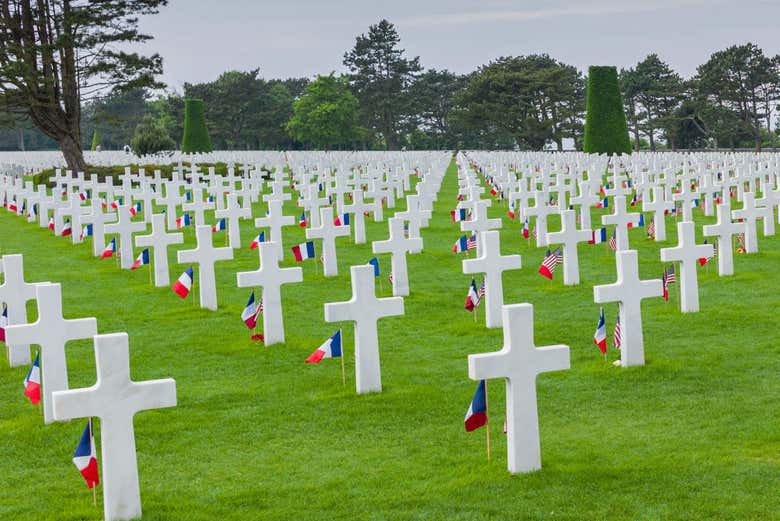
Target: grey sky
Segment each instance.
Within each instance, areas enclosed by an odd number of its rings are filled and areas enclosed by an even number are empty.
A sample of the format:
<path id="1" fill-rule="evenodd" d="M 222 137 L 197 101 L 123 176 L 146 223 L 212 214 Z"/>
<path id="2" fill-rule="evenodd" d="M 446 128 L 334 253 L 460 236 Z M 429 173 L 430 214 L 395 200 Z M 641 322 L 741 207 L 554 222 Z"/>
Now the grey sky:
<path id="1" fill-rule="evenodd" d="M 226 70 L 260 68 L 262 77 L 298 77 L 343 70 L 342 55 L 353 46 L 356 35 L 366 32 L 369 25 L 386 18 L 395 24 L 402 38 L 401 44 L 411 56 L 420 55 L 422 66 L 465 73 L 499 56 L 544 53 L 584 70 L 591 64 L 631 66 L 651 52 L 656 52 L 686 78 L 713 52 L 738 43 L 754 41 L 769 55 L 780 54 L 780 0 L 550 0 L 538 1 L 488 0 L 394 0 L 383 2 L 364 0 L 289 0 L 282 2 L 243 0 L 172 0 L 157 16 L 142 19 L 141 28 L 156 38 L 144 46 L 144 52 L 159 52 L 165 60 L 164 81 L 179 91 L 184 82 L 210 81 Z"/>

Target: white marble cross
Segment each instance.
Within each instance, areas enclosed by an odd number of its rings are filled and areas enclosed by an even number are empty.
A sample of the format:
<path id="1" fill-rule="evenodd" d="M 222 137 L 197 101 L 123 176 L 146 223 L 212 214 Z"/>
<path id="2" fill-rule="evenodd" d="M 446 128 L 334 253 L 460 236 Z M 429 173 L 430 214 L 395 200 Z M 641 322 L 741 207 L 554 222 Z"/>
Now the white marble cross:
<path id="1" fill-rule="evenodd" d="M 674 208 L 675 202 L 665 200 L 664 189 L 661 185 L 652 187 L 653 199 L 651 203 L 646 197 L 642 202 L 642 208 L 644 212 L 653 212 L 653 218 L 655 230 L 655 242 L 661 242 L 666 240 L 666 213 Z"/>
<path id="2" fill-rule="evenodd" d="M 154 214 L 152 218 L 152 231 L 150 235 L 140 235 L 135 237 L 135 244 L 139 247 L 151 247 L 152 251 L 155 286 L 160 287 L 168 286 L 170 282 L 169 277 L 168 257 L 167 246 L 174 244 L 182 244 L 184 240 L 182 233 L 166 233 L 165 215 L 161 214 Z"/>
<path id="3" fill-rule="evenodd" d="M 680 306 L 682 312 L 699 312 L 699 301 L 697 267 L 699 258 L 709 258 L 713 256 L 713 244 L 696 245 L 695 230 L 695 222 L 687 221 L 677 222 L 678 230 L 678 246 L 669 248 L 662 248 L 660 252 L 661 262 L 667 262 L 680 261 L 679 277 L 680 293 L 681 291 Z"/>
<path id="4" fill-rule="evenodd" d="M 251 210 L 243 208 L 239 205 L 235 194 L 229 194 L 227 197 L 227 205 L 225 209 L 215 211 L 214 216 L 218 219 L 225 218 L 227 222 L 227 230 L 229 238 L 230 248 L 237 249 L 241 247 L 240 228 L 240 219 L 247 219 L 251 218 Z"/>
<path id="5" fill-rule="evenodd" d="M 726 203 L 716 205 L 717 217 L 716 224 L 703 226 L 703 236 L 708 237 L 713 236 L 717 237 L 719 276 L 728 276 L 733 275 L 734 271 L 733 264 L 733 248 L 732 237 L 745 229 L 743 223 L 732 222 L 730 215 L 730 205 Z"/>
<path id="6" fill-rule="evenodd" d="M 191 192 L 192 202 L 182 204 L 182 208 L 183 212 L 193 212 L 194 216 L 195 226 L 205 225 L 205 219 L 204 212 L 207 210 L 213 210 L 215 207 L 215 203 L 204 201 L 203 194 L 203 188 L 195 186 L 195 181 L 193 181 L 193 185 Z"/>
<path id="7" fill-rule="evenodd" d="M 579 284 L 579 272 L 578 253 L 577 246 L 579 242 L 588 242 L 592 237 L 592 230 L 588 229 L 578 230 L 576 224 L 576 215 L 575 210 L 567 210 L 561 213 L 561 221 L 562 227 L 561 231 L 547 234 L 547 244 L 563 244 L 563 263 L 564 285 L 574 285 Z"/>
<path id="8" fill-rule="evenodd" d="M 355 325 L 355 354 L 356 390 L 358 394 L 382 391 L 377 322 L 382 317 L 404 315 L 404 303 L 402 297 L 375 298 L 374 268 L 370 265 L 351 266 L 352 298 L 347 302 L 329 303 L 324 304 L 325 322 L 353 321 Z"/>
<path id="9" fill-rule="evenodd" d="M 540 373 L 570 369 L 570 355 L 568 346 L 558 345 L 535 347 L 534 334 L 533 305 L 527 304 L 503 305 L 503 347 L 499 352 L 468 355 L 469 377 L 475 380 L 504 378 L 506 383 L 506 408 L 507 462 L 509 472 L 515 474 L 541 469 L 541 458 L 536 389 L 536 378 Z"/>
<path id="10" fill-rule="evenodd" d="M 355 244 L 363 244 L 366 242 L 365 223 L 365 216 L 363 212 L 367 212 L 373 209 L 374 203 L 365 203 L 363 199 L 363 194 L 362 190 L 354 190 L 352 204 L 343 206 L 344 212 L 352 214 L 351 225 L 353 231 Z M 312 218 L 312 226 L 319 226 L 314 224 Z"/>
<path id="11" fill-rule="evenodd" d="M 130 379 L 128 336 L 125 332 L 105 335 L 95 335 L 94 340 L 97 380 L 93 387 L 56 392 L 53 396 L 55 420 L 61 421 L 94 416 L 100 418 L 103 501 L 105 521 L 126 520 L 142 518 L 133 417 L 140 411 L 176 406 L 176 385 L 173 378 L 135 382 Z"/>
<path id="12" fill-rule="evenodd" d="M 262 286 L 263 325 L 264 344 L 267 346 L 285 341 L 281 289 L 282 284 L 303 282 L 302 267 L 279 268 L 280 256 L 280 246 L 274 242 L 259 243 L 258 250 L 260 265 L 256 271 L 237 273 L 237 284 L 239 288 Z"/>
<path id="13" fill-rule="evenodd" d="M 485 294 L 486 326 L 490 328 L 501 327 L 502 323 L 501 307 L 503 303 L 503 292 L 502 275 L 503 271 L 521 268 L 521 255 L 510 255 L 502 256 L 500 250 L 500 237 L 498 231 L 484 231 L 479 234 L 478 242 L 479 246 L 479 257 L 462 261 L 462 269 L 465 274 L 485 273 Z"/>
<path id="14" fill-rule="evenodd" d="M 408 229 L 408 236 L 411 238 L 417 238 L 421 237 L 420 232 L 420 228 L 427 226 L 428 221 L 431 217 L 432 212 L 422 208 L 421 203 L 421 199 L 419 195 L 410 195 L 406 197 L 407 205 L 407 210 L 402 212 L 396 212 L 395 217 L 401 218 L 409 222 Z M 499 228 L 501 223 L 500 219 L 498 219 Z M 472 221 L 463 221 L 467 223 Z"/>
<path id="15" fill-rule="evenodd" d="M 176 217 L 177 209 L 184 199 L 179 192 L 180 183 L 171 181 L 164 183 L 165 195 L 164 197 L 161 196 L 156 198 L 156 203 L 159 205 L 164 205 L 166 208 L 165 215 L 166 213 L 167 229 L 176 229 Z"/>
<path id="16" fill-rule="evenodd" d="M 487 213 L 487 209 L 490 205 L 492 201 L 479 199 L 474 201 L 472 208 L 471 220 L 460 221 L 461 231 L 475 233 L 485 231 L 494 230 L 502 227 L 502 220 L 498 218 L 489 219 Z"/>
<path id="17" fill-rule="evenodd" d="M 758 251 L 757 234 L 757 219 L 764 213 L 763 209 L 756 206 L 753 192 L 744 192 L 742 201 L 743 205 L 741 209 L 731 211 L 733 219 L 743 219 L 742 223 L 745 239 L 745 253 L 755 253 Z"/>
<path id="18" fill-rule="evenodd" d="M 106 234 L 118 234 L 120 239 L 118 248 L 121 266 L 122 269 L 130 269 L 134 261 L 132 233 L 146 230 L 146 224 L 142 222 L 133 222 L 129 205 L 120 205 L 118 208 L 118 222 L 105 225 L 104 229 Z"/>
<path id="19" fill-rule="evenodd" d="M 283 213 L 283 202 L 280 200 L 273 200 L 268 203 L 268 211 L 265 217 L 255 218 L 255 227 L 260 228 L 270 228 L 270 241 L 276 242 L 279 246 L 281 259 L 284 255 L 283 235 L 282 230 L 283 226 L 289 226 L 296 223 L 295 218 L 291 216 L 285 216 Z"/>
<path id="20" fill-rule="evenodd" d="M 42 389 L 42 398 L 45 424 L 54 421 L 52 406 L 52 392 L 68 390 L 68 378 L 65 346 L 68 341 L 90 338 L 97 334 L 97 323 L 95 318 L 88 318 L 69 320 L 63 319 L 61 288 L 60 284 L 39 284 L 36 289 L 36 296 L 38 311 L 37 321 L 31 324 L 8 326 L 5 332 L 9 343 L 18 344 L 34 344 L 40 346 L 41 355 Z"/>
<path id="21" fill-rule="evenodd" d="M 82 217 L 82 222 L 92 225 L 93 256 L 100 256 L 106 247 L 105 234 L 105 225 L 116 221 L 117 215 L 112 212 L 108 213 L 103 211 L 101 199 L 94 197 L 91 206 L 92 210 L 90 214 L 87 214 Z"/>
<path id="22" fill-rule="evenodd" d="M 406 258 L 406 253 L 418 253 L 422 251 L 423 245 L 423 239 L 419 237 L 415 238 L 406 238 L 404 232 L 404 220 L 398 216 L 388 219 L 389 236 L 388 240 L 372 242 L 372 250 L 374 254 L 391 253 L 391 265 L 393 296 L 405 296 L 409 295 L 408 273 Z"/>
<path id="23" fill-rule="evenodd" d="M 3 255 L 0 264 L 1 270 L 4 275 L 4 281 L 0 288 L 0 302 L 5 303 L 7 307 L 7 319 L 9 325 L 27 324 L 27 302 L 36 299 L 36 288 L 39 283 L 28 283 L 24 281 L 23 258 L 21 254 Z M 18 345 L 7 341 L 8 356 L 10 368 L 30 364 L 31 360 L 29 344 Z"/>
<path id="24" fill-rule="evenodd" d="M 200 303 L 200 307 L 213 310 L 217 310 L 217 292 L 214 265 L 217 261 L 233 259 L 233 250 L 229 247 L 215 248 L 212 243 L 213 234 L 210 226 L 206 225 L 196 226 L 197 248 L 190 250 L 182 250 L 177 252 L 178 263 L 198 263 L 198 280 Z"/>
<path id="25" fill-rule="evenodd" d="M 616 259 L 617 281 L 613 284 L 593 286 L 594 302 L 599 303 L 618 302 L 622 340 L 620 348 L 621 352 L 621 365 L 625 367 L 645 365 L 642 325 L 641 300 L 646 298 L 662 296 L 663 291 L 661 279 L 640 280 L 638 272 L 638 258 L 636 249 L 616 252 Z"/>
<path id="26" fill-rule="evenodd" d="M 326 277 L 338 275 L 338 268 L 335 241 L 337 237 L 350 236 L 350 229 L 349 225 L 336 226 L 333 221 L 333 207 L 320 208 L 321 218 L 321 225 L 316 228 L 310 228 L 306 230 L 306 239 L 322 239 L 322 247 L 323 273 Z"/>
<path id="27" fill-rule="evenodd" d="M 547 205 L 547 191 L 535 191 L 534 202 L 534 206 L 525 209 L 525 217 L 536 216 L 535 226 L 537 231 L 536 240 L 537 247 L 542 247 L 547 245 L 547 216 L 559 212 L 559 208 Z"/>
<path id="28" fill-rule="evenodd" d="M 613 198 L 614 204 L 614 213 L 602 216 L 602 224 L 609 225 L 615 225 L 616 245 L 616 251 L 623 251 L 629 249 L 628 228 L 639 220 L 640 214 L 626 211 L 626 205 L 625 196 L 617 195 Z"/>
<path id="29" fill-rule="evenodd" d="M 301 207 L 310 214 L 310 225 L 317 228 L 320 224 L 320 216 L 319 211 L 320 207 L 328 204 L 328 197 L 319 198 L 319 188 L 317 184 L 312 185 L 308 186 L 306 196 L 297 201 L 299 207 Z M 361 193 L 361 202 L 362 200 L 362 191 Z"/>
<path id="30" fill-rule="evenodd" d="M 692 210 L 694 204 L 694 200 L 699 198 L 699 192 L 692 189 L 690 181 L 687 177 L 683 176 L 681 183 L 682 187 L 681 192 L 673 195 L 673 201 L 682 201 L 682 209 L 683 221 L 693 221 Z"/>

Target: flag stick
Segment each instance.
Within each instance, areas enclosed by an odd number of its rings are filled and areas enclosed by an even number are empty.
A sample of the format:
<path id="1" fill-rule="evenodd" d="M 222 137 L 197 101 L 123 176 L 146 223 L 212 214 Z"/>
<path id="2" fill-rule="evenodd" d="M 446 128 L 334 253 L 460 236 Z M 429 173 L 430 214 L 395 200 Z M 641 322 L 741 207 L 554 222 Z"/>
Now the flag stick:
<path id="1" fill-rule="evenodd" d="M 151 264 L 150 262 L 148 270 L 149 274 L 149 280 L 150 286 L 153 286 L 152 277 L 152 273 Z"/>
<path id="2" fill-rule="evenodd" d="M 342 372 L 342 382 L 344 387 L 346 385 L 345 372 L 345 359 L 344 361 L 345 355 L 343 345 L 343 339 L 342 328 L 339 328 L 339 335 L 342 340 L 341 366 Z"/>
<path id="3" fill-rule="evenodd" d="M 88 420 L 89 425 L 90 441 L 90 443 L 94 443 L 92 420 L 92 417 L 89 417 L 89 422 Z M 93 495 L 93 506 L 97 506 L 96 497 L 96 484 L 93 483 L 92 489 Z"/>
<path id="4" fill-rule="evenodd" d="M 489 462 L 491 458 L 490 441 L 489 419 L 488 396 L 488 381 L 486 378 L 485 383 L 485 395 L 486 417 L 487 415 L 486 422 L 486 438 L 487 458 Z"/>

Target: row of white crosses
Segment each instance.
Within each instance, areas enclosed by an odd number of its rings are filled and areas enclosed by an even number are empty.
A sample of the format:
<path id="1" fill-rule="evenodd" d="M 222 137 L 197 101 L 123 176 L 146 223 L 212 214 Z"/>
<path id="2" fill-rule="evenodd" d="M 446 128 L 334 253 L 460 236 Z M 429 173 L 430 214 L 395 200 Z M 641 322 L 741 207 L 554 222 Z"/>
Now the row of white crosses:
<path id="1" fill-rule="evenodd" d="M 45 283 L 29 284 L 24 281 L 22 255 L 5 255 L 0 260 L 5 280 L 0 287 L 0 298 L 10 310 L 25 309 L 27 300 L 36 300 L 38 317 L 35 322 L 27 324 L 26 317 L 15 313 L 6 328 L 6 339 L 10 353 L 16 353 L 16 358 L 10 360 L 13 367 L 30 362 L 29 345 L 37 345 L 40 350 L 40 366 L 44 423 L 81 418 L 98 417 L 101 422 L 101 450 L 104 516 L 107 521 L 132 519 L 141 517 L 140 486 L 138 476 L 133 417 L 138 411 L 176 406 L 176 387 L 173 379 L 138 382 L 130 380 L 128 338 L 126 333 L 98 335 L 96 318 L 64 319 L 62 305 L 62 292 L 60 284 Z M 94 343 L 97 378 L 94 386 L 82 389 L 69 389 L 66 350 L 68 341 L 92 338 Z"/>

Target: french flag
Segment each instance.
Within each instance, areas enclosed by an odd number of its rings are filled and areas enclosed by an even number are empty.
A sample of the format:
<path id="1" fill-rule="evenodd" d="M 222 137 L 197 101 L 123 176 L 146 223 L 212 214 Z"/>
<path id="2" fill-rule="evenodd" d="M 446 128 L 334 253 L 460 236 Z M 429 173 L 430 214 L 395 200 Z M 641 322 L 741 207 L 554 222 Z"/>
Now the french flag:
<path id="1" fill-rule="evenodd" d="M 66 222 L 60 234 L 62 237 L 69 236 L 72 234 L 72 229 L 70 221 L 66 221 Z"/>
<path id="2" fill-rule="evenodd" d="M 515 219 L 515 211 L 514 204 L 512 203 L 510 203 L 508 210 L 508 212 L 507 212 L 510 219 L 513 220 Z"/>
<path id="3" fill-rule="evenodd" d="M 333 222 L 335 226 L 347 226 L 350 224 L 350 220 L 349 213 L 343 213 L 340 218 L 338 215 L 337 215 Z"/>
<path id="4" fill-rule="evenodd" d="M 116 238 L 113 238 L 103 251 L 100 257 L 102 259 L 109 258 L 113 256 L 116 251 Z"/>
<path id="5" fill-rule="evenodd" d="M 480 302 L 480 298 L 476 286 L 475 281 L 476 280 L 472 279 L 468 292 L 464 307 L 467 311 L 473 312 L 478 306 Z"/>
<path id="6" fill-rule="evenodd" d="M 130 269 L 134 270 L 143 265 L 147 265 L 150 263 L 149 258 L 149 252 L 148 248 L 142 251 L 135 260 Z"/>
<path id="7" fill-rule="evenodd" d="M 454 243 L 452 251 L 458 253 L 464 252 L 468 250 L 468 239 L 466 235 L 465 235 L 460 238 Z"/>
<path id="8" fill-rule="evenodd" d="M 32 404 L 35 405 L 40 402 L 40 396 L 41 378 L 40 369 L 39 354 L 37 354 L 34 362 L 24 380 L 24 395 L 29 398 Z"/>
<path id="9" fill-rule="evenodd" d="M 85 192 L 79 192 L 78 195 L 81 200 L 82 201 L 86 201 L 88 197 L 87 193 Z"/>
<path id="10" fill-rule="evenodd" d="M 216 232 L 225 230 L 226 228 L 226 222 L 225 218 L 222 218 L 221 220 L 212 227 L 212 233 L 216 233 Z"/>
<path id="11" fill-rule="evenodd" d="M 603 200 L 596 205 L 596 208 L 608 208 L 609 206 L 609 201 L 608 197 L 605 197 Z"/>
<path id="12" fill-rule="evenodd" d="M 257 319 L 259 314 L 262 309 L 262 302 L 259 306 L 255 304 L 255 299 L 254 290 L 250 295 L 249 299 L 241 315 L 243 321 L 249 329 L 255 329 L 257 323 Z"/>
<path id="13" fill-rule="evenodd" d="M 522 235 L 524 239 L 528 239 L 529 237 L 529 220 L 527 217 L 524 223 L 522 231 Z"/>
<path id="14" fill-rule="evenodd" d="M 642 227 L 645 226 L 644 214 L 640 213 L 639 212 L 638 216 L 632 216 L 632 219 L 627 225 L 628 228 L 638 227 Z"/>
<path id="15" fill-rule="evenodd" d="M 92 236 L 93 234 L 93 224 L 89 224 L 83 228 L 80 235 L 80 240 L 84 240 L 84 237 Z"/>
<path id="16" fill-rule="evenodd" d="M 88 420 L 87 424 L 72 458 L 74 464 L 86 481 L 87 485 L 90 489 L 99 484 L 99 478 L 94 440 L 92 435 L 91 420 Z"/>
<path id="17" fill-rule="evenodd" d="M 117 200 L 112 201 L 111 205 L 110 205 L 112 209 L 118 209 L 119 206 L 123 204 L 123 199 L 121 198 L 115 199 Z"/>
<path id="18" fill-rule="evenodd" d="M 142 207 L 140 202 L 130 207 L 130 212 L 131 216 L 135 216 L 136 214 L 140 212 Z"/>
<path id="19" fill-rule="evenodd" d="M 481 380 L 475 393 L 465 417 L 464 423 L 467 432 L 471 432 L 478 428 L 487 424 L 488 419 L 487 415 L 486 392 L 486 387 L 485 380 Z"/>
<path id="20" fill-rule="evenodd" d="M 5 342 L 5 328 L 8 324 L 8 319 L 7 306 L 4 305 L 3 312 L 0 316 L 0 341 Z"/>
<path id="21" fill-rule="evenodd" d="M 191 225 L 191 220 L 190 215 L 185 213 L 182 217 L 177 217 L 176 222 L 177 229 L 181 229 L 185 226 L 187 226 Z"/>
<path id="22" fill-rule="evenodd" d="M 467 216 L 467 212 L 465 208 L 459 208 L 461 209 L 456 209 L 451 211 L 451 216 L 452 222 L 456 222 L 465 221 Z"/>
<path id="23" fill-rule="evenodd" d="M 262 232 L 256 237 L 255 237 L 249 247 L 250 250 L 256 249 L 259 245 L 260 243 L 265 242 L 265 234 L 266 233 Z"/>
<path id="24" fill-rule="evenodd" d="M 8 209 L 10 212 L 17 213 L 18 211 L 17 205 L 15 199 L 8 205 Z"/>
<path id="25" fill-rule="evenodd" d="M 601 307 L 599 321 L 594 336 L 594 344 L 598 346 L 602 354 L 606 355 L 607 347 L 606 342 L 607 334 L 605 322 L 604 309 L 605 308 Z"/>
<path id="26" fill-rule="evenodd" d="M 306 359 L 304 363 L 313 363 L 318 364 L 322 359 L 327 358 L 342 357 L 342 349 L 341 330 L 339 330 L 331 336 Z"/>
<path id="27" fill-rule="evenodd" d="M 587 243 L 592 244 L 598 244 L 603 243 L 607 241 L 607 232 L 606 228 L 600 228 L 600 229 L 592 231 L 592 239 Z"/>
<path id="28" fill-rule="evenodd" d="M 304 243 L 297 245 L 291 248 L 294 256 L 297 262 L 302 262 L 303 260 L 310 259 L 315 257 L 314 245 L 313 241 L 309 241 Z"/>
<path id="29" fill-rule="evenodd" d="M 55 225 L 53 217 L 49 219 L 48 227 L 50 230 L 54 230 L 55 229 Z"/>
<path id="30" fill-rule="evenodd" d="M 299 219 L 299 223 L 298 223 L 300 227 L 305 228 L 307 224 L 306 216 L 305 211 L 303 211 Z"/>
<path id="31" fill-rule="evenodd" d="M 183 299 L 187 297 L 192 287 L 193 281 L 193 269 L 191 265 L 184 271 L 172 287 L 172 290 L 177 294 Z"/>

